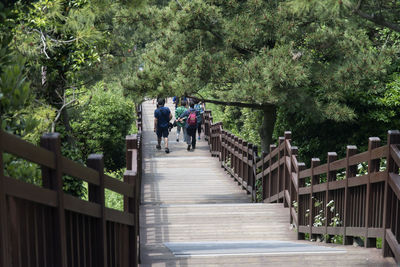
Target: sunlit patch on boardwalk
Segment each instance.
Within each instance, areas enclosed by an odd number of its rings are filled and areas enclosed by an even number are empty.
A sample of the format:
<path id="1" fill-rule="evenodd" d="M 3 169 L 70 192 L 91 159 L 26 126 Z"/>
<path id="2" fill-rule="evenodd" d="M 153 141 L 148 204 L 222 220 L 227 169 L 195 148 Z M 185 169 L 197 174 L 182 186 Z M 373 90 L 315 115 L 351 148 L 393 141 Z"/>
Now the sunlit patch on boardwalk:
<path id="1" fill-rule="evenodd" d="M 228 242 L 174 242 L 176 243 L 169 242 L 163 243 L 174 255 L 178 257 L 220 255 L 218 256 L 241 255 L 285 255 L 314 253 L 313 254 L 319 253 L 323 254 L 328 253 L 332 253 L 341 254 L 346 253 L 346 250 L 335 248 L 321 246 L 317 246 L 310 244 L 292 242 L 274 241 L 232 241 Z"/>

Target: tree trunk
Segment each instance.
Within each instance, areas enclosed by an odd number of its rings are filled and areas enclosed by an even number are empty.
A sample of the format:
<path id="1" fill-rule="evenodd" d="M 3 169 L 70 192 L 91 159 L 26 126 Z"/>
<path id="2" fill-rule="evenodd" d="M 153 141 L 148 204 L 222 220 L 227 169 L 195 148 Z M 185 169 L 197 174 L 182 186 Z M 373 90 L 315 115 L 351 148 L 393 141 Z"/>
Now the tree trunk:
<path id="1" fill-rule="evenodd" d="M 46 87 L 45 86 L 47 82 L 47 68 L 46 66 L 42 66 L 41 69 L 41 81 L 42 87 Z"/>
<path id="2" fill-rule="evenodd" d="M 68 108 L 64 108 L 61 112 L 62 117 L 62 121 L 66 131 L 66 138 L 69 145 L 73 145 L 74 144 L 74 140 L 72 137 L 72 129 L 70 125 L 70 121 L 69 116 L 67 109 Z"/>
<path id="3" fill-rule="evenodd" d="M 272 137 L 276 120 L 277 116 L 277 109 L 274 105 L 273 107 L 267 107 L 262 110 L 263 112 L 263 121 L 259 131 L 261 140 L 261 151 L 265 151 L 265 152 L 269 153 L 269 147 L 271 143 L 272 145 Z"/>

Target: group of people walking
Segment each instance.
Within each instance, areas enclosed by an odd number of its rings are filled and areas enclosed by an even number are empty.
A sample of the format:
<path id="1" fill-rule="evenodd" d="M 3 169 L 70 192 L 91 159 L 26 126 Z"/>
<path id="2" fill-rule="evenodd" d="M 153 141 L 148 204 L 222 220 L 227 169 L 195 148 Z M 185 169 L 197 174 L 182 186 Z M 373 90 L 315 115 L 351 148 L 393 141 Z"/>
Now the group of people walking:
<path id="1" fill-rule="evenodd" d="M 165 106 L 165 99 L 162 98 L 157 100 L 157 108 L 154 112 L 154 131 L 157 135 L 157 143 L 156 147 L 159 151 L 161 148 L 161 141 L 164 137 L 165 150 L 166 154 L 170 152 L 168 145 L 168 138 L 170 130 L 175 126 L 177 127 L 177 132 L 176 141 L 179 142 L 180 134 L 183 131 L 183 139 L 187 144 L 187 150 L 189 151 L 196 148 L 196 131 L 198 134 L 198 140 L 200 140 L 202 117 L 204 110 L 203 104 L 196 100 L 181 99 L 180 104 L 176 99 L 174 102 L 176 106 L 175 113 L 175 120 L 171 125 L 172 114 L 169 108 Z"/>

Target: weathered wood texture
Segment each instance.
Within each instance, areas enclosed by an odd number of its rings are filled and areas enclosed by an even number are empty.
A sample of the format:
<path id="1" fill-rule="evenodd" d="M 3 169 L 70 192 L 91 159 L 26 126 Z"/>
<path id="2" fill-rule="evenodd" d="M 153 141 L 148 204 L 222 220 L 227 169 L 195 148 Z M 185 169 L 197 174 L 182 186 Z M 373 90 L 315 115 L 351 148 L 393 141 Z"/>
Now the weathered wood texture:
<path id="1" fill-rule="evenodd" d="M 153 131 L 153 116 L 155 105 L 148 101 L 143 104 L 143 172 L 140 214 L 140 240 L 142 266 L 275 266 L 279 263 L 283 266 L 299 266 L 305 264 L 312 266 L 351 266 L 355 265 L 386 266 L 395 266 L 392 258 L 383 259 L 379 250 L 371 248 L 366 249 L 349 246 L 341 247 L 345 254 L 307 252 L 307 256 L 287 253 L 263 254 L 251 254 L 238 250 L 234 254 L 218 255 L 208 254 L 184 257 L 176 257 L 166 246 L 166 242 L 174 243 L 197 242 L 201 243 L 226 241 L 241 242 L 270 240 L 309 243 L 305 241 L 297 241 L 298 234 L 291 228 L 292 213 L 281 204 L 261 203 L 252 203 L 256 196 L 257 185 L 256 180 L 263 180 L 264 198 L 276 202 L 282 202 L 285 197 L 293 196 L 297 199 L 297 178 L 288 179 L 290 172 L 297 174 L 305 167 L 298 163 L 295 156 L 297 151 L 295 147 L 288 147 L 291 134 L 287 133 L 276 150 L 272 151 L 272 158 L 265 157 L 259 158 L 256 147 L 224 131 L 221 124 L 212 124 L 210 112 L 205 113 L 205 123 L 203 127 L 205 134 L 195 150 L 190 152 L 186 151 L 186 145 L 182 143 L 182 134 L 176 143 L 176 127 L 171 131 L 169 140 L 170 154 L 156 148 L 156 137 Z M 222 159 L 222 164 L 210 156 L 210 149 L 213 155 Z M 290 159 L 293 164 L 287 169 L 285 160 Z M 322 246 L 337 247 L 336 245 L 317 243 Z M 173 113 L 173 105 L 168 105 Z M 292 223 L 296 225 L 297 216 Z M 266 176 L 273 179 L 265 180 Z"/>
<path id="2" fill-rule="evenodd" d="M 45 134 L 41 139 L 41 147 L 37 147 L 12 135 L 0 131 L 0 236 L 1 240 L 0 249 L 0 266 L 12 267 L 17 266 L 41 267 L 64 266 L 94 266 L 137 266 L 138 257 L 133 250 L 137 243 L 138 215 L 138 191 L 134 180 L 128 179 L 127 183 L 121 182 L 104 174 L 103 156 L 99 154 L 90 155 L 87 162 L 88 168 L 61 156 L 61 145 L 59 133 Z M 43 187 L 27 183 L 17 179 L 5 176 L 3 161 L 4 152 L 37 164 L 41 167 Z M 63 178 L 64 174 L 88 182 L 89 194 L 89 201 L 63 193 Z M 125 196 L 127 204 L 124 212 L 115 210 L 105 207 L 104 189 L 112 190 Z M 138 152 L 132 151 L 134 159 Z M 137 167 L 139 161 L 132 164 Z"/>

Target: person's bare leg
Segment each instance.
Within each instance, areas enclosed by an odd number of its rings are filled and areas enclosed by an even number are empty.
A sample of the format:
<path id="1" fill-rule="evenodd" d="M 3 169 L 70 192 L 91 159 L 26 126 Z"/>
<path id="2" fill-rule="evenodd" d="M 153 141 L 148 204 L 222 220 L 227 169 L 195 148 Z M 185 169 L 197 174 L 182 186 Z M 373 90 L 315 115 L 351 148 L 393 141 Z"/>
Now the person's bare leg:
<path id="1" fill-rule="evenodd" d="M 164 141 L 165 143 L 165 152 L 168 153 L 170 152 L 168 146 L 168 137 L 165 137 Z"/>
<path id="2" fill-rule="evenodd" d="M 165 147 L 166 148 L 168 148 L 168 137 L 166 137 L 165 139 L 164 137 Z"/>

